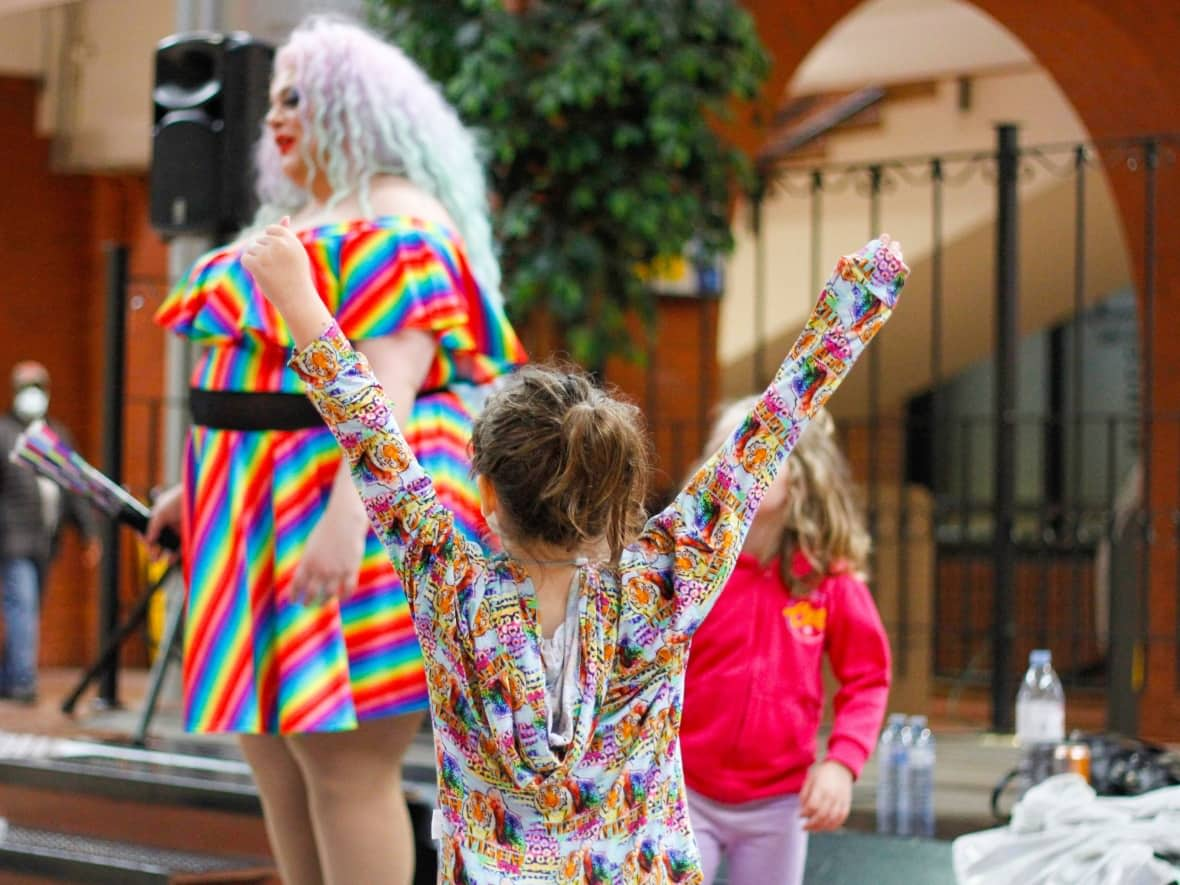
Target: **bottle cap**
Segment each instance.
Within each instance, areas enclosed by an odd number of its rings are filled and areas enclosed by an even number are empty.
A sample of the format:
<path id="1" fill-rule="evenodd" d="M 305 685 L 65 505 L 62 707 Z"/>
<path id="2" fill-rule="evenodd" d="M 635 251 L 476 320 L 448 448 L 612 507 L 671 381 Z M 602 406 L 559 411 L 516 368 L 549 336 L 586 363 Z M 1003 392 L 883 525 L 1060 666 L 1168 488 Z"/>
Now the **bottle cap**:
<path id="1" fill-rule="evenodd" d="M 902 713 L 893 713 L 888 716 L 887 724 L 894 725 L 900 725 L 906 723 L 906 715 Z"/>
<path id="2" fill-rule="evenodd" d="M 922 728 L 926 727 L 928 722 L 927 716 L 919 714 L 910 717 L 909 722 L 911 726 Z"/>
<path id="3" fill-rule="evenodd" d="M 1035 649 L 1030 652 L 1029 659 L 1030 666 L 1035 667 L 1046 665 L 1051 663 L 1051 651 L 1047 649 Z"/>

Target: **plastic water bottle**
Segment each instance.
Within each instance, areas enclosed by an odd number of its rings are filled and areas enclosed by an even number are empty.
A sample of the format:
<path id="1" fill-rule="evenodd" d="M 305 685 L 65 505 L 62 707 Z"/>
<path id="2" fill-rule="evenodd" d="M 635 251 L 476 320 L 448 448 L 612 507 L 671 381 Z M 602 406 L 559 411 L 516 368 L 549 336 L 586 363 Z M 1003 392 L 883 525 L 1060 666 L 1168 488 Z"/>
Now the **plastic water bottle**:
<path id="1" fill-rule="evenodd" d="M 927 716 L 915 715 L 909 721 L 909 736 L 906 765 L 906 780 L 901 792 L 906 795 L 910 820 L 906 829 L 907 834 L 930 838 L 934 836 L 935 822 L 934 793 L 934 770 L 936 755 L 935 739 L 927 723 Z"/>
<path id="2" fill-rule="evenodd" d="M 877 746 L 878 778 L 876 800 L 877 832 L 883 834 L 895 834 L 897 830 L 897 812 L 899 793 L 899 777 L 903 751 L 901 740 L 905 725 L 906 717 L 902 714 L 891 714 L 882 732 Z"/>
<path id="3" fill-rule="evenodd" d="M 913 795 L 910 782 L 910 750 L 915 736 L 908 719 L 902 726 L 897 752 L 897 790 L 896 813 L 896 834 L 904 836 L 913 835 L 914 816 L 913 811 Z"/>
<path id="4" fill-rule="evenodd" d="M 1027 785 L 1035 785 L 1052 774 L 1054 749 L 1064 738 L 1065 701 L 1063 687 L 1051 664 L 1051 651 L 1038 648 L 1030 653 L 1029 666 L 1017 695 L 1016 706 L 1016 738 L 1022 752 L 1021 767 Z"/>

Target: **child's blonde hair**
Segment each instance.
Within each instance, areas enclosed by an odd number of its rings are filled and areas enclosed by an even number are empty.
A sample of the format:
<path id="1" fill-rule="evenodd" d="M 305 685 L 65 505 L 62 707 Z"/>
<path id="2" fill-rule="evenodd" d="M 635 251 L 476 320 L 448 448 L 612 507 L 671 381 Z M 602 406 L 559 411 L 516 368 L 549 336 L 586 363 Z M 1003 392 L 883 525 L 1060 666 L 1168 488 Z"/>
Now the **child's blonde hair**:
<path id="1" fill-rule="evenodd" d="M 871 541 L 849 464 L 837 442 L 834 421 L 826 410 L 820 409 L 805 430 L 786 462 L 789 490 L 780 545 L 780 566 L 785 584 L 792 585 L 791 565 L 794 552 L 801 551 L 817 574 L 850 573 L 866 579 Z M 718 449 L 756 402 L 758 397 L 750 397 L 730 404 L 715 423 L 706 452 L 710 454 Z"/>
<path id="2" fill-rule="evenodd" d="M 472 469 L 490 480 L 503 507 L 501 533 L 518 541 L 542 541 L 569 550 L 586 543 L 605 542 L 614 561 L 638 534 L 646 520 L 645 501 L 650 471 L 650 448 L 639 409 L 599 388 L 580 370 L 533 364 L 519 369 L 488 401 L 472 428 Z"/>

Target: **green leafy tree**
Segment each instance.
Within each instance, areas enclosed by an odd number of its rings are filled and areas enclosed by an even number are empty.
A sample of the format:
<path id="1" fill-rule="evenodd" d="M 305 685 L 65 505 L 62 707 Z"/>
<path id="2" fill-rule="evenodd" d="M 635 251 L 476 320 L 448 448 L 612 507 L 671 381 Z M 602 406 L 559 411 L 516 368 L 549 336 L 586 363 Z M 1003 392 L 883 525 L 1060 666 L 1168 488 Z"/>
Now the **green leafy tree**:
<path id="1" fill-rule="evenodd" d="M 483 130 L 498 209 L 495 220 L 505 275 L 504 293 L 514 320 L 526 323 L 537 309 L 550 315 L 575 360 L 599 368 L 609 354 L 638 355 L 626 331 L 626 317 L 634 311 L 651 321 L 654 303 L 642 272 L 658 259 L 682 255 L 691 242 L 707 253 L 725 252 L 733 245 L 728 214 L 734 186 L 749 174 L 745 157 L 723 140 L 715 126 L 733 101 L 754 97 L 770 64 L 748 13 L 732 0 L 581 0 L 518 2 L 510 12 L 500 0 L 369 0 L 374 24 L 413 56 L 442 86 L 467 123 Z"/>

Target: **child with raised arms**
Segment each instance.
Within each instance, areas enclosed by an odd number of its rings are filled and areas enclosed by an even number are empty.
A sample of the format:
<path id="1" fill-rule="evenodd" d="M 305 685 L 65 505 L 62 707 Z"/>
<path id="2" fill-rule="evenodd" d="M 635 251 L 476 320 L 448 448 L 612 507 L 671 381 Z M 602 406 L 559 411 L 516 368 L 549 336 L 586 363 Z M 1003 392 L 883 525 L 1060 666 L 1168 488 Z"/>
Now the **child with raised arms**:
<path id="1" fill-rule="evenodd" d="M 472 455 L 484 513 L 503 545 L 495 554 L 463 539 L 399 431 L 389 402 L 362 358 L 341 333 L 312 286 L 306 252 L 284 224 L 268 227 L 248 249 L 243 264 L 286 321 L 298 351 L 291 362 L 346 453 L 368 514 L 402 578 L 426 661 L 438 767 L 440 808 L 435 814 L 442 882 L 696 883 L 702 875 L 688 816 L 677 736 L 689 641 L 731 573 L 755 510 L 812 415 L 822 406 L 890 314 L 907 273 L 897 246 L 884 236 L 842 260 L 774 381 L 725 442 L 666 509 L 645 520 L 643 508 L 648 470 L 647 444 L 638 410 L 601 390 L 580 373 L 526 365 L 492 396 L 472 429 Z"/>

